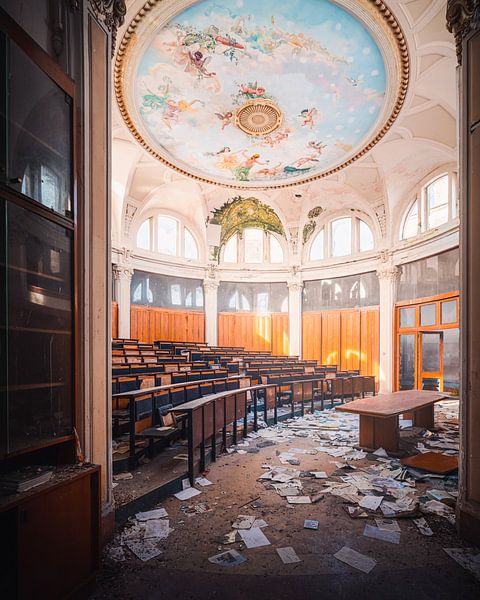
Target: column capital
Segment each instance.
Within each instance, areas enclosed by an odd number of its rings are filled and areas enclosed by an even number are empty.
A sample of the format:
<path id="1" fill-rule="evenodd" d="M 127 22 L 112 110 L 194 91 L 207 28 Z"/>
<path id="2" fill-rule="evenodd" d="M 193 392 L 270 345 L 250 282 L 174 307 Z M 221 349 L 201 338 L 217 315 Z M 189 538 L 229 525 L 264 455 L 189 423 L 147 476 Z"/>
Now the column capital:
<path id="1" fill-rule="evenodd" d="M 464 38 L 468 35 L 474 26 L 475 22 L 478 24 L 478 20 L 480 20 L 480 3 L 476 0 L 448 0 L 446 13 L 447 29 L 454 35 L 456 48 L 457 60 L 460 66 L 462 63 L 462 46 Z"/>
<path id="2" fill-rule="evenodd" d="M 401 276 L 402 270 L 400 266 L 392 265 L 387 265 L 389 266 L 384 266 L 377 270 L 376 273 L 379 280 L 387 280 L 393 282 L 398 282 Z"/>
<path id="3" fill-rule="evenodd" d="M 298 279 L 291 279 L 287 281 L 287 286 L 290 292 L 298 292 L 302 290 L 303 286 L 304 285 L 302 280 Z"/>
<path id="4" fill-rule="evenodd" d="M 220 281 L 216 279 L 206 278 L 208 279 L 204 279 L 203 284 L 204 290 L 213 292 L 217 290 L 220 284 Z"/>
<path id="5" fill-rule="evenodd" d="M 131 281 L 132 277 L 134 273 L 134 269 L 129 266 L 114 264 L 113 267 L 113 271 L 112 275 L 115 280 L 124 280 Z"/>

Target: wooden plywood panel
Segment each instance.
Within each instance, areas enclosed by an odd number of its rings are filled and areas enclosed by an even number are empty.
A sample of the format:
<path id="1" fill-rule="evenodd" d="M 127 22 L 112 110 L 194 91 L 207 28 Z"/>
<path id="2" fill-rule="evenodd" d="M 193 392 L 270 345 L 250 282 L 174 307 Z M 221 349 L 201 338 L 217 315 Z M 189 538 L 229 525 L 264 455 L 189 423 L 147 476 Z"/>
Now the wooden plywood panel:
<path id="1" fill-rule="evenodd" d="M 305 312 L 302 316 L 302 355 L 304 359 L 313 359 L 321 362 L 322 331 L 322 317 L 320 312 Z"/>
<path id="2" fill-rule="evenodd" d="M 340 311 L 341 331 L 341 347 L 340 368 L 343 370 L 356 369 L 360 369 L 360 333 L 361 311 L 353 309 Z"/>
<path id="3" fill-rule="evenodd" d="M 114 301 L 112 303 L 112 338 L 117 338 L 118 336 L 118 303 Z"/>
<path id="4" fill-rule="evenodd" d="M 197 311 L 170 310 L 152 307 L 145 307 L 136 305 L 132 305 L 131 310 L 131 336 L 143 342 L 153 343 L 155 340 L 204 342 L 204 313 Z"/>
<path id="5" fill-rule="evenodd" d="M 361 342 L 360 349 L 361 353 L 360 368 L 361 374 L 366 375 L 374 375 L 378 383 L 379 362 L 380 354 L 380 345 L 379 341 L 380 335 L 379 310 L 378 307 L 361 311 L 361 321 L 360 325 L 361 333 Z"/>
<path id="6" fill-rule="evenodd" d="M 218 324 L 218 342 L 220 346 L 241 346 L 248 350 L 263 351 L 269 351 L 277 355 L 288 355 L 289 349 L 289 327 L 288 314 L 283 313 L 263 314 L 242 312 L 230 313 L 219 313 Z"/>
<path id="7" fill-rule="evenodd" d="M 321 361 L 323 364 L 334 365 L 340 365 L 341 355 L 341 319 L 340 315 L 341 311 L 327 311 L 322 313 L 322 340 L 321 349 L 322 347 Z"/>
<path id="8" fill-rule="evenodd" d="M 271 350 L 274 355 L 289 355 L 289 317 L 287 313 L 273 313 L 271 316 L 271 333 L 272 339 Z"/>

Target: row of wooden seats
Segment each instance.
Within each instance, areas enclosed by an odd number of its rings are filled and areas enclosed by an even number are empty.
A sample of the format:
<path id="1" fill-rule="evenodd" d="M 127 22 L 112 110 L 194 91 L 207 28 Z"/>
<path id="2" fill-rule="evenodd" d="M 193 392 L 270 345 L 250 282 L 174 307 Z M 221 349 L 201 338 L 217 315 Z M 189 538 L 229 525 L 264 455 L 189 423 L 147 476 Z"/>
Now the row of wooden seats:
<path id="1" fill-rule="evenodd" d="M 112 376 L 112 393 L 114 394 L 151 387 L 204 380 L 219 378 L 223 377 L 227 378 L 229 374 L 226 369 L 219 369 L 215 370 L 207 369 L 209 370 L 189 371 L 165 373 L 161 372 L 128 376 Z"/>

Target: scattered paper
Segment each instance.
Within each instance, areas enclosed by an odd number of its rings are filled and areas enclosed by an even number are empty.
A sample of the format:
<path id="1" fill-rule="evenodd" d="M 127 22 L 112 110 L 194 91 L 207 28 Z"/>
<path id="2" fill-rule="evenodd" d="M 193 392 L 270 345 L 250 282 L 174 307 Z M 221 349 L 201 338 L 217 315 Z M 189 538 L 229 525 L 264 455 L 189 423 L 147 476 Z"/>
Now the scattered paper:
<path id="1" fill-rule="evenodd" d="M 247 530 L 251 528 L 256 519 L 256 516 L 238 515 L 237 520 L 233 523 L 232 527 L 235 529 Z"/>
<path id="2" fill-rule="evenodd" d="M 224 537 L 222 543 L 226 545 L 234 543 L 237 541 L 238 533 L 237 529 L 232 531 L 224 535 Z"/>
<path id="3" fill-rule="evenodd" d="M 344 505 L 344 508 L 351 518 L 367 518 L 370 516 L 369 515 L 364 508 L 356 507 Z"/>
<path id="4" fill-rule="evenodd" d="M 292 547 L 287 547 L 283 548 L 277 548 L 276 550 L 281 559 L 284 564 L 289 564 L 301 562 L 301 559 L 297 555 Z"/>
<path id="5" fill-rule="evenodd" d="M 287 500 L 289 504 L 307 504 L 311 503 L 311 500 L 309 496 L 289 496 L 288 495 Z"/>
<path id="6" fill-rule="evenodd" d="M 144 562 L 148 561 L 162 553 L 162 551 L 158 549 L 152 540 L 132 541 L 127 541 L 126 545 L 133 554 L 138 558 Z"/>
<path id="7" fill-rule="evenodd" d="M 202 493 L 201 492 L 193 487 L 189 487 L 173 495 L 179 500 L 185 501 Z"/>
<path id="8" fill-rule="evenodd" d="M 384 519 L 376 517 L 374 520 L 378 528 L 384 530 L 389 531 L 400 532 L 401 530 L 399 525 L 397 521 L 392 519 Z"/>
<path id="9" fill-rule="evenodd" d="M 471 573 L 476 579 L 480 581 L 480 552 L 471 548 L 444 548 L 444 551 L 453 559 L 465 569 Z"/>
<path id="10" fill-rule="evenodd" d="M 401 535 L 399 531 L 394 531 L 385 529 L 381 529 L 372 525 L 366 524 L 363 534 L 364 536 L 395 544 L 400 544 L 400 535 Z"/>
<path id="11" fill-rule="evenodd" d="M 198 484 L 203 487 L 209 486 L 214 484 L 213 483 L 207 479 L 203 477 L 197 477 L 194 482 Z"/>
<path id="12" fill-rule="evenodd" d="M 257 519 L 253 522 L 252 527 L 263 528 L 268 526 L 268 525 L 265 520 L 261 519 Z"/>
<path id="13" fill-rule="evenodd" d="M 414 523 L 417 527 L 422 535 L 427 536 L 433 536 L 433 532 L 431 528 L 429 526 L 425 518 L 421 517 L 423 518 L 414 519 L 413 521 Z"/>
<path id="14" fill-rule="evenodd" d="M 237 566 L 241 564 L 247 560 L 245 557 L 235 550 L 233 549 L 214 556 L 213 556 L 208 559 L 211 563 L 226 567 L 230 567 Z"/>
<path id="15" fill-rule="evenodd" d="M 379 448 L 373 452 L 374 455 L 382 457 L 388 457 L 388 455 L 384 448 L 381 447 Z"/>
<path id="16" fill-rule="evenodd" d="M 312 475 L 317 479 L 327 479 L 328 477 L 327 473 L 322 471 L 316 471 L 318 472 L 311 471 Z"/>
<path id="17" fill-rule="evenodd" d="M 147 539 L 153 538 L 162 539 L 166 539 L 173 530 L 169 526 L 169 520 L 167 519 L 159 520 L 149 520 L 146 522 L 144 538 Z"/>
<path id="18" fill-rule="evenodd" d="M 384 497 L 382 496 L 375 496 L 369 495 L 371 496 L 365 496 L 359 501 L 359 506 L 366 509 L 374 511 L 378 509 L 382 502 Z"/>
<path id="19" fill-rule="evenodd" d="M 374 559 L 364 555 L 348 547 L 345 546 L 338 551 L 334 556 L 338 560 L 347 564 L 363 572 L 368 574 L 375 567 L 377 563 Z"/>
<path id="20" fill-rule="evenodd" d="M 304 527 L 305 529 L 318 530 L 319 526 L 319 522 L 315 520 L 311 520 L 307 519 L 305 520 L 304 521 Z"/>
<path id="21" fill-rule="evenodd" d="M 190 482 L 188 478 L 184 478 L 181 483 L 182 487 L 182 490 L 185 490 L 191 487 L 191 486 Z"/>
<path id="22" fill-rule="evenodd" d="M 264 534 L 261 528 L 255 527 L 250 528 L 252 529 L 240 529 L 239 532 L 240 535 L 247 548 L 255 548 L 270 545 L 270 542 Z"/>
<path id="23" fill-rule="evenodd" d="M 124 473 L 120 473 L 113 476 L 114 481 L 118 482 L 119 481 L 129 480 L 133 479 L 133 477 L 132 473 L 128 472 Z"/>
<path id="24" fill-rule="evenodd" d="M 160 519 L 168 516 L 167 512 L 164 508 L 155 509 L 150 511 L 136 513 L 135 517 L 139 522 L 147 521 L 153 519 Z"/>

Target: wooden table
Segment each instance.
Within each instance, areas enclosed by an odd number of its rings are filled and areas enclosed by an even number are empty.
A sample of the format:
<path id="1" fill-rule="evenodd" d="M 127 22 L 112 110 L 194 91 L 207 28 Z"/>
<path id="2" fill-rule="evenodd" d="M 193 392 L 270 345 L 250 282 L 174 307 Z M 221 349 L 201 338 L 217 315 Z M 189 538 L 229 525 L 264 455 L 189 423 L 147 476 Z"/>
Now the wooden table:
<path id="1" fill-rule="evenodd" d="M 413 425 L 419 427 L 432 428 L 434 424 L 434 403 L 448 397 L 444 394 L 432 391 L 414 390 L 409 390 L 359 399 L 337 407 L 336 410 L 360 415 L 359 432 L 359 443 L 361 447 L 370 450 L 375 450 L 381 447 L 388 451 L 394 452 L 398 450 L 399 432 L 398 418 L 400 414 L 409 412 L 413 413 Z"/>

